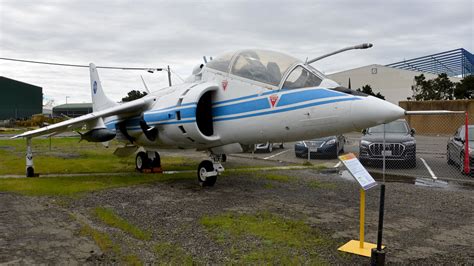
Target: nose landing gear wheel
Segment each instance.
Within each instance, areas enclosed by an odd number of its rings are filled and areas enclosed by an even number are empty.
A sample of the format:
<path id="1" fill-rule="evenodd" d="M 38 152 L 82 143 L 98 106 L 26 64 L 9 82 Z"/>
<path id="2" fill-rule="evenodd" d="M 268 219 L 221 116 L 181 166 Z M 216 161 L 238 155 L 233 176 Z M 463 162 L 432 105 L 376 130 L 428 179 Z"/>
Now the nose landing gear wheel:
<path id="1" fill-rule="evenodd" d="M 212 162 L 208 160 L 203 160 L 199 165 L 197 175 L 199 184 L 204 187 L 205 186 L 214 186 L 215 183 L 218 175 L 214 175 L 215 171 L 214 167 Z"/>

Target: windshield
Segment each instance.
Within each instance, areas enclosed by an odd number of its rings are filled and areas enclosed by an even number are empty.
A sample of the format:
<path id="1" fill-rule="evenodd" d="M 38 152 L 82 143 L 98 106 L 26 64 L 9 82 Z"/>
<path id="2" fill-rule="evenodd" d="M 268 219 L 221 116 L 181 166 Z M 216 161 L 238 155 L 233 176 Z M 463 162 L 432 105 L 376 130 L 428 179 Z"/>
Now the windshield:
<path id="1" fill-rule="evenodd" d="M 474 126 L 469 125 L 468 128 L 468 140 L 470 141 L 474 141 Z M 460 135 L 461 139 L 465 139 L 465 127 L 463 127 L 465 126 L 461 127 Z"/>
<path id="2" fill-rule="evenodd" d="M 385 132 L 388 133 L 408 133 L 408 129 L 407 125 L 405 121 L 395 121 L 385 125 Z M 369 128 L 368 133 L 382 133 L 384 132 L 384 124 Z"/>
<path id="3" fill-rule="evenodd" d="M 262 50 L 244 50 L 239 52 L 235 59 L 234 63 L 231 70 L 231 74 L 232 74 L 253 80 L 277 86 L 279 85 L 285 72 L 293 65 L 300 61 L 295 58 L 278 52 Z"/>
<path id="4" fill-rule="evenodd" d="M 230 63 L 232 58 L 234 54 L 234 52 L 230 53 L 227 53 L 216 58 L 207 63 L 206 66 L 207 67 L 224 72 L 228 73 Z"/>
<path id="5" fill-rule="evenodd" d="M 300 66 L 297 66 L 291 73 L 286 80 L 283 86 L 283 89 L 294 89 L 299 88 L 316 87 L 320 85 L 322 81 L 319 77 L 310 72 L 304 68 Z"/>

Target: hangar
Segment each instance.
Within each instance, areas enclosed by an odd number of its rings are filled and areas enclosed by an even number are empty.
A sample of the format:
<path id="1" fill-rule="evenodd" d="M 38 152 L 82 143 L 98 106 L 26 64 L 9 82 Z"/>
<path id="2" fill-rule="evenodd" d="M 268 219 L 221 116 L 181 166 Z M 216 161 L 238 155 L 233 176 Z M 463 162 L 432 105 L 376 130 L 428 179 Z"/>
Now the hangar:
<path id="1" fill-rule="evenodd" d="M 373 64 L 340 72 L 328 75 L 328 77 L 334 80 L 343 86 L 349 87 L 349 79 L 350 81 L 350 86 L 354 89 L 360 88 L 365 85 L 370 85 L 375 92 L 379 92 L 386 97 L 387 101 L 397 104 L 401 101 L 405 101 L 412 96 L 412 92 L 411 87 L 414 83 L 414 77 L 423 73 L 427 79 L 437 78 L 437 74 L 446 73 L 452 82 L 459 82 L 463 77 L 474 74 L 474 56 L 468 51 L 462 48 L 457 49 L 430 55 L 419 57 L 385 65 Z"/>
<path id="2" fill-rule="evenodd" d="M 42 107 L 43 95 L 41 87 L 15 80 L 1 76 L 0 77 L 0 90 L 2 94 L 0 98 L 0 120 L 15 119 L 25 119 L 30 118 L 33 114 L 42 114 Z"/>
<path id="3" fill-rule="evenodd" d="M 68 104 L 64 104 L 53 107 L 53 117 L 58 117 L 65 116 L 73 118 L 76 117 L 90 113 L 92 113 L 92 103 L 70 103 Z"/>

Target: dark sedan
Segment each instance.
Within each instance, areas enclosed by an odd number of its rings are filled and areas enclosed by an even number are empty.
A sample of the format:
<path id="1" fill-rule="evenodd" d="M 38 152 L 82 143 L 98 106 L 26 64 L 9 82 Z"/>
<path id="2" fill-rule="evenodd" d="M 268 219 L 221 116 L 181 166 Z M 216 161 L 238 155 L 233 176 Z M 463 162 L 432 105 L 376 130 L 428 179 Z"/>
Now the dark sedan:
<path id="1" fill-rule="evenodd" d="M 363 135 L 360 141 L 359 150 L 360 148 L 359 157 L 360 162 L 365 165 L 372 162 L 382 163 L 384 155 L 387 162 L 395 164 L 395 166 L 404 167 L 416 167 L 416 141 L 414 137 L 415 131 L 409 127 L 408 123 L 404 119 L 400 119 L 384 125 L 380 125 L 364 130 Z M 385 148 L 383 144 L 384 131 L 385 129 Z"/>
<path id="2" fill-rule="evenodd" d="M 308 158 L 308 149 L 310 149 L 310 157 L 326 157 L 337 158 L 338 154 L 344 151 L 345 138 L 342 134 L 337 136 L 333 136 L 316 139 L 297 142 L 295 145 L 295 153 L 296 157 L 303 157 Z"/>
<path id="3" fill-rule="evenodd" d="M 458 166 L 461 173 L 464 173 L 464 168 L 465 146 L 465 126 L 461 126 L 452 137 L 448 140 L 447 147 L 447 158 L 448 164 L 454 164 Z M 470 172 L 474 173 L 473 166 L 474 168 L 474 125 L 468 125 L 468 140 L 469 152 Z"/>

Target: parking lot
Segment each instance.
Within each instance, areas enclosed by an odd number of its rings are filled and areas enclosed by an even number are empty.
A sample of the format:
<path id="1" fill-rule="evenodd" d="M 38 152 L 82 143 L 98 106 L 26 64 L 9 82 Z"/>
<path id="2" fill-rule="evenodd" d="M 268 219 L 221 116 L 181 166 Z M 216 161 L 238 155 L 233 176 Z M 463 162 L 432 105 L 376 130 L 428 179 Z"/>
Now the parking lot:
<path id="1" fill-rule="evenodd" d="M 474 180 L 474 178 L 462 174 L 457 165 L 448 165 L 446 157 L 446 147 L 449 136 L 429 136 L 416 134 L 415 138 L 417 142 L 417 164 L 415 168 L 400 167 L 400 165 L 387 165 L 386 172 L 388 174 L 398 176 L 407 176 L 415 178 L 450 179 Z M 259 159 L 280 161 L 296 163 L 303 163 L 307 161 L 307 158 L 299 158 L 295 156 L 294 146 L 296 142 L 284 143 L 284 148 L 280 149 L 277 144 L 271 153 L 260 152 L 243 154 L 246 156 L 252 156 Z M 344 134 L 346 141 L 344 148 L 345 153 L 353 153 L 358 155 L 359 151 L 359 143 L 362 133 L 353 132 L 353 133 Z M 335 158 L 331 159 L 323 158 L 311 158 L 310 162 L 313 164 L 321 164 L 327 167 L 335 167 L 340 165 L 339 160 Z M 373 165 L 366 168 L 371 172 L 381 173 L 383 168 L 379 165 L 375 166 Z"/>

